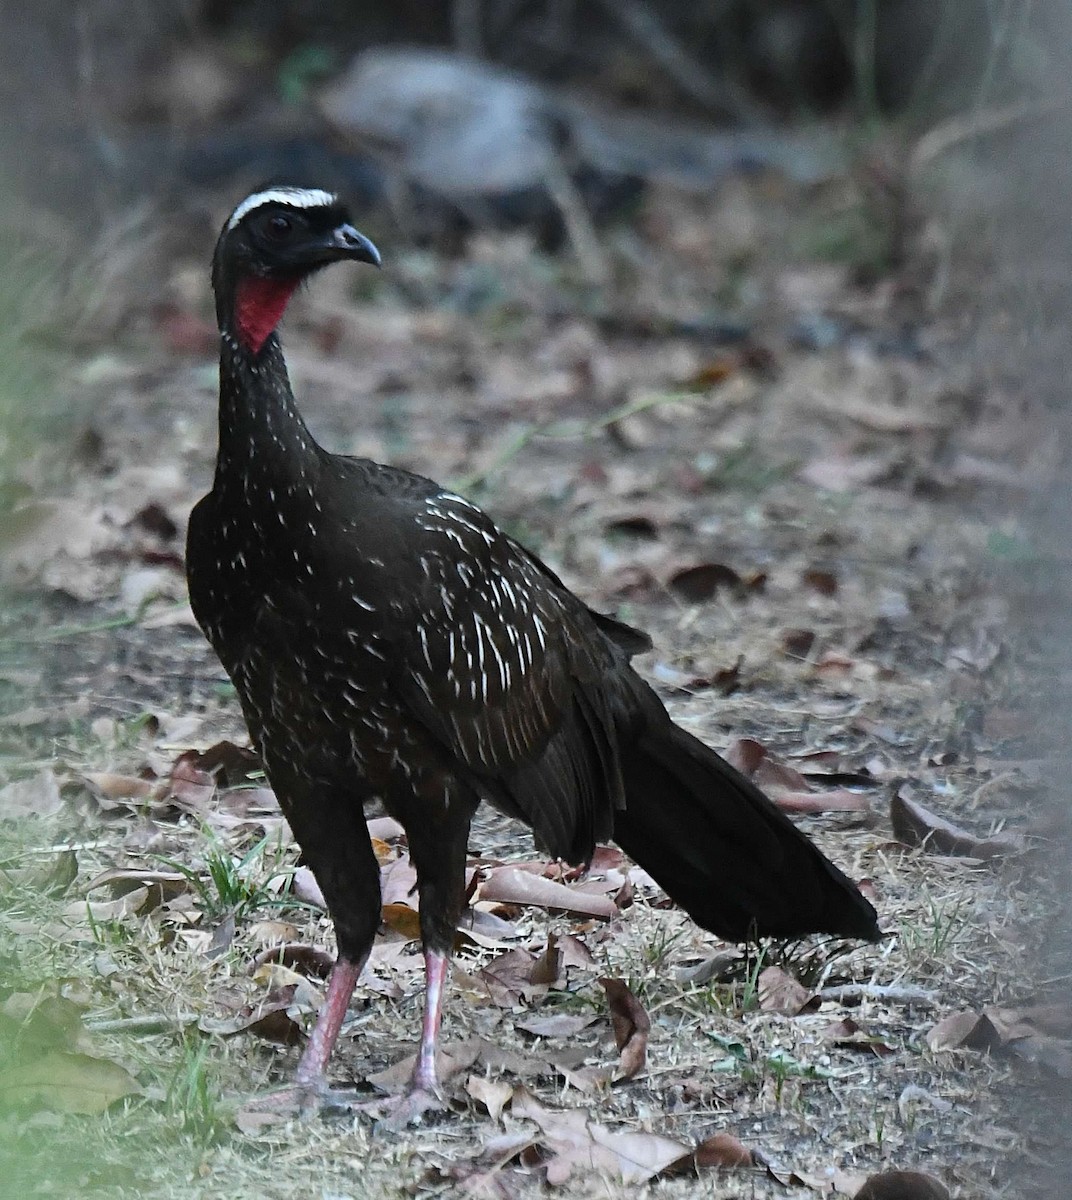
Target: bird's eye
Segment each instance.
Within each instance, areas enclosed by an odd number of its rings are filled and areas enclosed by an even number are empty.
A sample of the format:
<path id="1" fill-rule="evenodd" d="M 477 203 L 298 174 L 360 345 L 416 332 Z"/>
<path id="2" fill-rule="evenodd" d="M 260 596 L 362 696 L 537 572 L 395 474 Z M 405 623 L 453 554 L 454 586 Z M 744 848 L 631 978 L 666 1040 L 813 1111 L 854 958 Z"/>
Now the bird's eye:
<path id="1" fill-rule="evenodd" d="M 279 242 L 286 240 L 293 231 L 293 222 L 288 216 L 276 214 L 268 218 L 263 225 L 264 232 L 269 239 Z"/>

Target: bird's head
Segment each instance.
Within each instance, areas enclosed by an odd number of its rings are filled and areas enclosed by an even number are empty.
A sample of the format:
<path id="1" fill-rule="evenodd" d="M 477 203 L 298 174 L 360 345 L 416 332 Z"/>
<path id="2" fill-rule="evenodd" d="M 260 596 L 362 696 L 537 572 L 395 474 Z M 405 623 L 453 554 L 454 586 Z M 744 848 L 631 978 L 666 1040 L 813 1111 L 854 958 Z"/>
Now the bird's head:
<path id="1" fill-rule="evenodd" d="M 380 266 L 380 256 L 375 246 L 351 224 L 347 209 L 332 192 L 275 185 L 252 193 L 235 208 L 222 229 L 214 255 L 212 277 L 220 329 L 236 337 L 248 353 L 257 355 L 276 327 L 295 288 L 315 271 L 336 261 L 352 260 Z"/>

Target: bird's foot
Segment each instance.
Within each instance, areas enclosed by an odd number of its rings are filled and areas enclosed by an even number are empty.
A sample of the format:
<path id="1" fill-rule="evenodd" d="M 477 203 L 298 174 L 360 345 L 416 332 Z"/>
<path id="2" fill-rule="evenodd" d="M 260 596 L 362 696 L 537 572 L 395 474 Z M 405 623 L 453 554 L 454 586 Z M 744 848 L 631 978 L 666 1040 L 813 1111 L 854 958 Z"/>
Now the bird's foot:
<path id="1" fill-rule="evenodd" d="M 427 1113 L 446 1111 L 447 1104 L 438 1087 L 429 1087 L 413 1084 L 401 1095 L 384 1097 L 362 1104 L 361 1110 L 378 1116 L 375 1126 L 377 1131 L 398 1132 L 411 1125 L 419 1124 Z"/>
<path id="2" fill-rule="evenodd" d="M 324 1078 L 297 1081 L 252 1098 L 241 1106 L 238 1116 L 240 1125 L 252 1127 L 270 1125 L 297 1118 L 306 1119 L 331 1113 L 359 1111 L 369 1100 L 354 1089 L 330 1087 Z"/>

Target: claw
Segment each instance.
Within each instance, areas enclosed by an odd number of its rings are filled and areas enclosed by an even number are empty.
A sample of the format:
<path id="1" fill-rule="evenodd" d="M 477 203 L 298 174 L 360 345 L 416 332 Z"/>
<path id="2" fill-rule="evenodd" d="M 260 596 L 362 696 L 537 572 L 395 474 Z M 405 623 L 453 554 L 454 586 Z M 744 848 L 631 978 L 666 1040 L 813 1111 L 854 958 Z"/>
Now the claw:
<path id="1" fill-rule="evenodd" d="M 352 1089 L 329 1087 L 324 1080 L 304 1082 L 296 1082 L 252 1098 L 242 1105 L 237 1113 L 239 1125 L 254 1127 L 275 1124 L 294 1119 L 307 1120 L 326 1113 L 358 1111 L 368 1099 Z"/>
<path id="2" fill-rule="evenodd" d="M 419 1124 L 427 1112 L 444 1112 L 447 1107 L 445 1100 L 438 1092 L 419 1087 L 414 1087 L 399 1096 L 382 1098 L 378 1103 L 382 1113 L 374 1127 L 374 1132 L 398 1132 L 411 1125 Z M 368 1108 L 374 1108 L 371 1103 Z"/>

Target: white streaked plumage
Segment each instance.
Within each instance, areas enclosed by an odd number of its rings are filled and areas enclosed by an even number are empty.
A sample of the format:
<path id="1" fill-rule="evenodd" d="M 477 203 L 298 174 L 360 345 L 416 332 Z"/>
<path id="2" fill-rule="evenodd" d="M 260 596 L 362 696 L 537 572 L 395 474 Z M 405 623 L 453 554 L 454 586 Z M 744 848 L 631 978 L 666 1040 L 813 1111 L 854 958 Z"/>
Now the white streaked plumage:
<path id="1" fill-rule="evenodd" d="M 233 230 L 246 215 L 269 203 L 281 204 L 295 208 L 313 208 L 330 206 L 338 202 L 337 196 L 324 190 L 279 187 L 267 189 L 249 196 L 238 205 L 227 222 L 227 231 Z"/>

